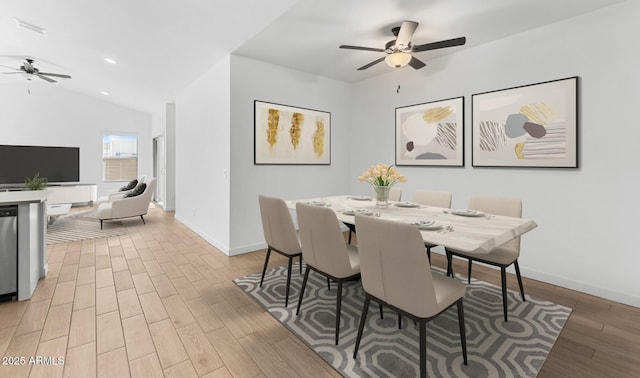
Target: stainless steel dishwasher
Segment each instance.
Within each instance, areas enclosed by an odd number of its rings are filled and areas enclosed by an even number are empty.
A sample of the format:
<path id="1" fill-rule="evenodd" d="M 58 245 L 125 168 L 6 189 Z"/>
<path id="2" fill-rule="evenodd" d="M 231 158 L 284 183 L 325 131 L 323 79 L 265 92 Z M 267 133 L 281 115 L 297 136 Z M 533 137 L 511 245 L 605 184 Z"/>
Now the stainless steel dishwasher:
<path id="1" fill-rule="evenodd" d="M 14 296 L 17 297 L 17 267 L 18 257 L 17 216 L 18 210 L 17 206 L 4 206 L 0 208 L 0 301 L 11 300 Z"/>

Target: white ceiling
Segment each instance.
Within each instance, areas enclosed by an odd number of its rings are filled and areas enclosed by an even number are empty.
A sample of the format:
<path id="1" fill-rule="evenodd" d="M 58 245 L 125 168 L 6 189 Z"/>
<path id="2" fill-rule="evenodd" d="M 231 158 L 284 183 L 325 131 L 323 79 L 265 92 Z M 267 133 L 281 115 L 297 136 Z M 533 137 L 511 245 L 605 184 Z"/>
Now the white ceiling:
<path id="1" fill-rule="evenodd" d="M 354 82 L 391 71 L 383 62 L 365 71 L 355 71 L 361 66 L 382 56 L 375 52 L 338 49 L 343 44 L 383 48 L 385 43 L 394 38 L 389 29 L 405 20 L 420 22 L 412 41 L 418 44 L 465 36 L 468 43 L 464 46 L 419 53 L 415 55 L 428 65 L 415 75 L 425 74 L 429 68 L 429 59 L 478 45 L 605 7 L 626 0 L 319 0 L 120 0 L 98 1 L 76 0 L 15 0 L 2 2 L 0 6 L 0 64 L 18 68 L 26 55 L 37 60 L 35 64 L 41 71 L 69 74 L 73 78 L 52 84 L 36 79 L 28 83 L 23 75 L 0 75 L 0 85 L 30 86 L 33 91 L 39 85 L 57 85 L 150 113 L 159 110 L 182 89 L 204 73 L 225 55 L 232 53 L 343 81 Z M 15 17 L 47 29 L 44 36 L 16 27 Z M 115 59 L 116 66 L 105 62 L 105 57 Z M 100 95 L 102 91 L 110 92 L 109 96 Z M 0 72 L 11 71 L 0 66 Z"/>

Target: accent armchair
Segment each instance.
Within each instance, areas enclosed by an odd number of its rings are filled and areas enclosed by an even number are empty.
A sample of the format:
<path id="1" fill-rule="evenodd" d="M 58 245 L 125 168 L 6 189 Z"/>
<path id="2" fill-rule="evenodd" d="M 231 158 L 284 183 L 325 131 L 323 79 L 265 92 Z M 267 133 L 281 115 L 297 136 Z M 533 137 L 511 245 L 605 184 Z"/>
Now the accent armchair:
<path id="1" fill-rule="evenodd" d="M 155 186 L 156 179 L 152 178 L 147 185 L 143 193 L 134 197 L 112 198 L 111 202 L 101 203 L 98 208 L 98 217 L 100 221 L 101 229 L 103 228 L 103 222 L 105 221 L 131 217 L 140 217 L 145 225 L 146 223 L 143 216 L 147 214 L 150 202 L 151 202 Z"/>

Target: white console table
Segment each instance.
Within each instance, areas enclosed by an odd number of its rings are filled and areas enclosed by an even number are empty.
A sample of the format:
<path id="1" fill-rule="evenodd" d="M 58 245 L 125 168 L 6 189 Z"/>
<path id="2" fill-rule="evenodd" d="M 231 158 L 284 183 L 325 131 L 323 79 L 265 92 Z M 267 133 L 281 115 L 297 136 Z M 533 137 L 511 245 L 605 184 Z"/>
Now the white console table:
<path id="1" fill-rule="evenodd" d="M 39 279 L 46 276 L 48 268 L 45 255 L 46 241 L 46 214 L 45 205 L 49 192 L 45 190 L 37 191 L 24 191 L 0 192 L 0 205 L 18 205 L 18 286 L 18 300 L 25 300 L 31 298 Z"/>
<path id="2" fill-rule="evenodd" d="M 46 189 L 50 191 L 47 201 L 50 204 L 65 204 L 88 203 L 93 207 L 93 203 L 97 201 L 97 184 L 62 184 L 60 185 L 49 185 Z"/>

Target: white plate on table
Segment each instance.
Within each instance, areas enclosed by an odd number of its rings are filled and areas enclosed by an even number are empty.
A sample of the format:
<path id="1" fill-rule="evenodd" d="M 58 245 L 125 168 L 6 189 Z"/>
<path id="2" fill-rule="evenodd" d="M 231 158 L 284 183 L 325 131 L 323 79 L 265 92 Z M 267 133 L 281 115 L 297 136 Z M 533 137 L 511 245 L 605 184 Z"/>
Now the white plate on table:
<path id="1" fill-rule="evenodd" d="M 367 196 L 348 196 L 348 199 L 360 201 L 370 201 L 371 199 L 371 197 Z"/>
<path id="2" fill-rule="evenodd" d="M 418 207 L 421 205 L 415 202 L 398 202 L 394 204 L 396 205 L 395 206 L 400 207 L 413 208 Z"/>
<path id="3" fill-rule="evenodd" d="M 441 223 L 433 221 L 434 220 L 423 220 L 425 221 L 420 221 L 412 222 L 411 224 L 416 226 L 420 229 L 423 230 L 437 230 L 442 228 L 443 227 Z"/>
<path id="4" fill-rule="evenodd" d="M 371 215 L 374 213 L 369 209 L 348 209 L 341 212 L 346 215 L 350 215 L 354 216 L 357 214 L 367 215 Z"/>
<path id="5" fill-rule="evenodd" d="M 480 217 L 485 215 L 485 213 L 481 211 L 470 209 L 455 209 L 457 210 L 452 210 L 451 213 L 455 215 L 471 217 Z"/>
<path id="6" fill-rule="evenodd" d="M 318 200 L 310 200 L 312 201 L 308 201 L 304 203 L 315 206 L 330 206 L 330 203 L 324 201 Z"/>

